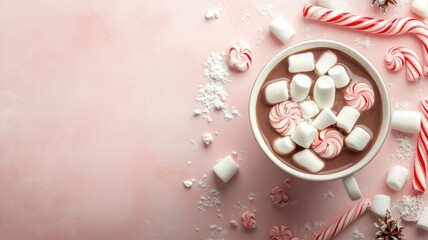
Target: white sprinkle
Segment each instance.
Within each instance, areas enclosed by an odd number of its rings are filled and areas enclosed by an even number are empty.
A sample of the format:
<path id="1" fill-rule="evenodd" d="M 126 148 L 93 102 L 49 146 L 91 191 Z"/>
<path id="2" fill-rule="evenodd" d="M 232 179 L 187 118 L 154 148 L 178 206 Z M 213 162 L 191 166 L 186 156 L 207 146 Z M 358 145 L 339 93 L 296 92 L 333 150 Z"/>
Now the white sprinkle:
<path id="1" fill-rule="evenodd" d="M 195 231 L 198 232 L 199 230 L 199 228 L 195 228 Z"/>
<path id="2" fill-rule="evenodd" d="M 202 139 L 205 144 L 205 145 L 209 146 L 212 142 L 213 144 L 214 139 L 212 135 L 210 134 L 212 133 L 205 133 L 202 135 Z"/>
<path id="3" fill-rule="evenodd" d="M 195 109 L 193 113 L 194 116 L 198 116 L 198 115 L 202 114 L 202 110 L 200 109 Z"/>
<path id="4" fill-rule="evenodd" d="M 205 56 L 205 61 L 203 65 L 204 67 L 204 76 L 209 78 L 212 81 L 218 83 L 226 83 L 231 82 L 229 69 L 225 63 L 224 62 L 225 57 L 226 53 L 224 52 L 219 53 L 213 53 L 206 57 Z"/>
<path id="5" fill-rule="evenodd" d="M 372 48 L 373 44 L 370 38 L 371 37 L 367 37 L 363 39 L 361 38 L 357 38 L 355 41 L 355 42 L 366 50 L 370 50 Z"/>
<path id="6" fill-rule="evenodd" d="M 216 19 L 218 19 L 220 14 L 223 10 L 220 8 L 218 9 L 209 9 L 206 14 L 206 16 L 205 16 L 207 20 Z"/>
<path id="7" fill-rule="evenodd" d="M 326 191 L 328 192 L 323 193 L 323 198 L 326 199 L 334 199 L 335 197 L 334 193 L 330 190 Z"/>
<path id="8" fill-rule="evenodd" d="M 254 193 L 250 193 L 248 196 L 248 201 L 251 203 L 255 203 L 256 201 L 256 194 Z"/>
<path id="9" fill-rule="evenodd" d="M 351 233 L 351 239 L 354 240 L 364 240 L 364 236 L 358 229 L 354 229 Z"/>
<path id="10" fill-rule="evenodd" d="M 398 203 L 396 207 L 399 210 L 400 216 L 404 221 L 415 222 L 417 221 L 422 214 L 422 212 L 424 209 L 424 202 L 421 196 L 403 196 L 401 200 Z"/>
<path id="11" fill-rule="evenodd" d="M 399 102 L 395 104 L 396 109 L 398 109 L 403 110 L 408 108 L 409 106 L 409 102 L 405 101 L 401 101 L 403 102 Z"/>
<path id="12" fill-rule="evenodd" d="M 189 161 L 188 160 L 187 165 L 191 165 L 192 163 L 193 162 Z"/>
<path id="13" fill-rule="evenodd" d="M 196 142 L 194 140 L 190 140 L 190 142 L 192 146 L 191 148 L 194 149 L 196 148 Z"/>
<path id="14" fill-rule="evenodd" d="M 193 183 L 191 180 L 184 180 L 183 183 L 184 187 L 188 189 L 190 189 L 192 187 Z"/>
<path id="15" fill-rule="evenodd" d="M 409 163 L 409 162 L 414 160 L 415 156 L 415 148 L 410 139 L 408 136 L 400 134 L 401 133 L 395 133 L 394 140 L 394 141 L 398 143 L 397 149 L 391 155 L 392 158 L 395 159 Z"/>
<path id="16" fill-rule="evenodd" d="M 232 151 L 232 155 L 235 156 L 239 155 L 238 154 L 238 152 L 236 151 Z"/>
<path id="17" fill-rule="evenodd" d="M 235 220 L 231 220 L 230 222 L 231 226 L 235 228 L 239 228 L 239 223 Z"/>

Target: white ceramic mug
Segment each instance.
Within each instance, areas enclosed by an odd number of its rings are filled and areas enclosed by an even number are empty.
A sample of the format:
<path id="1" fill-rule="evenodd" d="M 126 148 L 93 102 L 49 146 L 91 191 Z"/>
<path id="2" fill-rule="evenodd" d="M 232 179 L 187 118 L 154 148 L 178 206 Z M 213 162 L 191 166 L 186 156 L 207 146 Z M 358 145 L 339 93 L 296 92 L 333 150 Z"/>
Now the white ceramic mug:
<path id="1" fill-rule="evenodd" d="M 281 169 L 294 176 L 305 180 L 314 181 L 325 181 L 337 179 L 342 179 L 345 187 L 350 198 L 354 200 L 361 198 L 361 193 L 356 180 L 353 174 L 361 169 L 369 163 L 374 158 L 381 148 L 386 138 L 390 123 L 390 102 L 386 87 L 379 74 L 371 63 L 363 56 L 358 52 L 350 47 L 341 43 L 327 40 L 311 40 L 291 46 L 283 50 L 271 59 L 265 66 L 260 73 L 255 82 L 250 96 L 249 111 L 250 121 L 253 133 L 258 143 L 263 151 L 272 162 Z M 296 53 L 318 48 L 328 48 L 335 49 L 344 53 L 351 57 L 365 68 L 374 80 L 379 90 L 381 96 L 376 99 L 382 102 L 383 117 L 379 134 L 377 138 L 368 153 L 359 161 L 355 164 L 343 170 L 328 174 L 313 174 L 300 171 L 289 166 L 279 159 L 271 150 L 268 146 L 261 133 L 257 123 L 256 108 L 257 99 L 261 96 L 260 92 L 266 78 L 276 65 L 289 56 Z"/>

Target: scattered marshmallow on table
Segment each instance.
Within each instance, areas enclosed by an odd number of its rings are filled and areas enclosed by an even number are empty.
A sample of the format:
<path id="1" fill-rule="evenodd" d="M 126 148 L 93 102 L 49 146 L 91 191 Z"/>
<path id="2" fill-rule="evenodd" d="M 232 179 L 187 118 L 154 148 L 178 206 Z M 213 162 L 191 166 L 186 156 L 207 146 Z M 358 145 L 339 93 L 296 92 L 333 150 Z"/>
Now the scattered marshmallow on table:
<path id="1" fill-rule="evenodd" d="M 312 127 L 313 126 L 319 130 L 322 130 L 334 124 L 336 124 L 337 120 L 337 118 L 333 111 L 328 108 L 327 108 L 323 110 L 322 110 L 312 123 Z"/>
<path id="2" fill-rule="evenodd" d="M 284 155 L 291 153 L 296 147 L 295 143 L 293 141 L 290 137 L 291 136 L 287 136 L 285 137 L 281 137 L 276 139 L 273 143 L 273 148 L 275 152 L 279 154 Z"/>
<path id="3" fill-rule="evenodd" d="M 336 65 L 338 59 L 337 58 L 336 54 L 328 50 L 321 54 L 321 55 L 317 62 L 316 61 L 315 70 L 316 74 L 319 76 L 325 75 L 332 67 Z"/>
<path id="4" fill-rule="evenodd" d="M 288 70 L 290 73 L 309 72 L 313 71 L 315 68 L 315 63 L 314 56 L 312 52 L 304 52 L 306 53 L 295 54 L 288 57 Z"/>
<path id="5" fill-rule="evenodd" d="M 288 89 L 288 85 L 287 81 L 283 80 L 277 81 L 273 83 L 270 83 L 265 89 L 265 96 L 267 103 L 273 105 L 280 102 L 287 100 L 289 98 Z"/>
<path id="6" fill-rule="evenodd" d="M 372 203 L 370 209 L 372 212 L 381 217 L 383 217 L 386 215 L 386 211 L 389 209 L 390 211 L 390 204 L 391 200 L 389 196 L 385 195 L 375 195 L 372 201 Z"/>
<path id="7" fill-rule="evenodd" d="M 324 168 L 325 164 L 322 160 L 315 155 L 312 151 L 308 149 L 305 149 L 293 155 L 292 158 L 295 163 L 307 170 L 313 173 L 316 173 L 320 171 Z"/>
<path id="8" fill-rule="evenodd" d="M 411 7 L 412 11 L 416 14 L 423 18 L 428 18 L 428 0 L 413 0 Z"/>
<path id="9" fill-rule="evenodd" d="M 369 133 L 364 129 L 360 127 L 357 127 L 353 129 L 349 135 L 345 137 L 345 143 L 347 147 L 353 150 L 357 151 L 361 151 L 367 146 L 371 139 L 372 138 L 370 133 Z"/>
<path id="10" fill-rule="evenodd" d="M 227 182 L 235 175 L 239 168 L 239 166 L 233 159 L 230 155 L 228 156 L 218 162 L 213 168 L 213 170 L 218 177 L 224 182 L 226 183 Z"/>
<path id="11" fill-rule="evenodd" d="M 408 173 L 408 169 L 404 167 L 400 166 L 393 166 L 389 171 L 386 181 L 387 185 L 393 190 L 396 191 L 400 191 L 405 183 L 407 179 Z"/>
<path id="12" fill-rule="evenodd" d="M 295 35 L 295 31 L 285 19 L 281 16 L 276 16 L 272 21 L 269 26 L 270 30 L 281 42 L 285 44 L 289 40 Z"/>
<path id="13" fill-rule="evenodd" d="M 291 134 L 291 139 L 298 145 L 304 148 L 309 148 L 316 137 L 317 137 L 318 133 L 317 129 L 314 127 L 305 122 L 301 122 L 297 127 Z"/>
<path id="14" fill-rule="evenodd" d="M 427 231 L 428 231 L 428 207 L 425 207 L 416 225 L 417 225 L 417 227 L 421 228 Z"/>
<path id="15" fill-rule="evenodd" d="M 322 76 L 317 79 L 317 80 L 314 87 L 314 91 L 313 96 L 315 101 L 320 109 L 331 108 L 333 107 L 335 98 L 335 88 L 334 83 L 331 77 L 327 76 Z"/>
<path id="16" fill-rule="evenodd" d="M 312 80 L 307 76 L 303 74 L 296 74 L 292 79 L 291 83 L 290 84 L 290 94 L 292 99 L 297 102 L 300 102 L 306 99 L 309 93 L 312 84 Z"/>
<path id="17" fill-rule="evenodd" d="M 346 67 L 344 67 L 340 65 L 337 65 L 328 70 L 328 74 L 333 80 L 336 88 L 342 88 L 348 85 L 350 81 L 350 78 L 345 68 Z"/>
<path id="18" fill-rule="evenodd" d="M 300 107 L 303 118 L 308 119 L 310 119 L 314 117 L 319 113 L 319 109 L 317 105 L 314 101 L 306 101 L 299 103 L 299 107 Z"/>
<path id="19" fill-rule="evenodd" d="M 337 127 L 342 129 L 347 133 L 349 133 L 352 129 L 360 116 L 360 112 L 357 110 L 349 106 L 344 106 L 341 110 L 337 116 Z"/>
<path id="20" fill-rule="evenodd" d="M 417 133 L 420 131 L 421 123 L 421 116 L 420 112 L 416 111 L 395 111 L 392 113 L 391 120 L 391 128 L 402 132 L 411 133 Z"/>

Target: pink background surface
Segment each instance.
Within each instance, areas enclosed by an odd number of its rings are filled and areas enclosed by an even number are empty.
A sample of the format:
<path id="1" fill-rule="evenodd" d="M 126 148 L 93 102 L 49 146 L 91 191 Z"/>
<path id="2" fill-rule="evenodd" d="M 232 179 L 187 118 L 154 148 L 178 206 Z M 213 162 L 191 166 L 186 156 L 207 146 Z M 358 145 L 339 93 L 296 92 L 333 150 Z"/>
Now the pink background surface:
<path id="1" fill-rule="evenodd" d="M 337 40 L 357 49 L 377 67 L 388 88 L 394 110 L 404 105 L 407 110 L 419 110 L 419 100 L 428 94 L 426 79 L 414 84 L 406 82 L 404 72 L 391 74 L 384 68 L 383 57 L 389 48 L 397 44 L 412 48 L 421 56 L 421 45 L 411 36 L 383 38 L 303 20 L 301 10 L 306 1 L 253 1 L 211 0 L 153 1 L 144 0 L 56 1 L 3 0 L 0 6 L 0 239 L 221 239 L 208 225 L 215 224 L 229 231 L 226 239 L 267 239 L 271 226 L 284 223 L 299 237 L 309 239 L 324 228 L 314 226 L 318 222 L 331 223 L 354 204 L 348 198 L 340 181 L 316 183 L 294 179 L 295 187 L 288 191 L 292 204 L 283 208 L 272 206 L 268 193 L 274 186 L 281 186 L 288 175 L 276 168 L 262 153 L 251 133 L 247 107 L 251 87 L 259 71 L 272 56 L 289 45 L 306 40 L 319 38 Z M 246 40 L 252 47 L 254 59 L 251 69 L 244 73 L 232 72 L 233 82 L 224 86 L 230 96 L 226 103 L 237 108 L 242 115 L 240 119 L 225 121 L 221 112 L 213 112 L 213 123 L 191 116 L 193 110 L 202 106 L 194 98 L 198 86 L 210 82 L 203 74 L 204 57 L 213 52 L 227 51 L 235 40 Z M 412 170 L 412 161 L 391 156 L 397 151 L 396 133 L 391 131 L 380 153 L 368 166 L 356 174 L 364 198 L 371 198 L 376 194 L 391 195 L 393 205 L 405 195 L 413 194 L 410 180 L 398 194 L 387 188 L 385 180 L 389 168 L 395 165 L 405 166 Z M 389 18 L 412 15 L 408 1 L 400 1 L 401 7 L 391 7 L 384 17 L 367 1 L 347 1 L 337 1 L 337 7 L 357 14 Z M 218 159 L 229 155 L 232 151 L 243 152 L 239 172 L 228 184 L 222 184 L 210 170 Z M 296 30 L 296 36 L 286 45 L 282 45 L 269 31 L 268 26 L 274 14 L 282 14 Z M 378 218 L 369 212 L 335 239 L 352 239 L 350 235 L 355 228 L 363 233 L 366 239 L 372 239 L 376 230 L 372 224 Z M 257 211 L 257 229 L 250 231 L 231 228 L 229 221 L 238 218 L 246 208 Z M 213 187 L 221 192 L 221 206 L 204 212 L 197 209 L 200 196 L 207 196 Z M 428 234 L 407 223 L 405 233 L 409 239 L 427 239 Z M 200 179 L 207 174 L 205 189 L 195 185 L 190 189 L 184 189 L 182 181 L 193 178 Z M 200 134 L 216 131 L 217 135 L 212 146 L 204 147 Z M 207 21 L 204 16 L 207 10 L 220 7 L 223 11 L 218 19 Z M 367 51 L 355 41 L 369 36 L 374 45 Z M 255 192 L 256 202 L 250 203 L 247 196 Z M 411 147 L 415 146 L 416 136 L 410 136 Z M 263 10 L 271 7 L 270 15 Z M 217 217 L 217 209 L 224 217 Z M 314 228 L 312 233 L 304 225 Z M 325 196 L 330 191 L 334 197 Z M 242 207 L 236 209 L 238 201 Z"/>

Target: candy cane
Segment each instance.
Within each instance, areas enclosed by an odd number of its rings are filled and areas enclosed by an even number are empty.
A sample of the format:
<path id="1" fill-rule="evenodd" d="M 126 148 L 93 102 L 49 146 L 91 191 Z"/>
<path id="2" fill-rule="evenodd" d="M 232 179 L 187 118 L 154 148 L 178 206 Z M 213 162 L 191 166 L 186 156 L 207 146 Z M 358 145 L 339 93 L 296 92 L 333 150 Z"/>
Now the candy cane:
<path id="1" fill-rule="evenodd" d="M 416 19 L 408 17 L 392 19 L 392 20 L 375 19 L 375 18 L 354 15 L 350 13 L 342 12 L 308 4 L 303 7 L 303 16 L 306 18 L 323 22 L 335 24 L 362 31 L 382 35 L 395 35 L 414 34 L 422 42 L 424 57 L 424 71 L 425 75 L 428 75 L 428 27 L 422 22 Z"/>
<path id="2" fill-rule="evenodd" d="M 406 73 L 408 81 L 416 81 L 420 80 L 423 74 L 422 69 L 419 58 L 415 53 L 415 52 L 405 47 L 395 46 L 389 50 L 385 57 L 385 64 L 388 69 L 392 71 L 398 71 L 402 68 L 405 63 L 407 69 Z"/>
<path id="3" fill-rule="evenodd" d="M 414 165 L 413 184 L 413 189 L 416 191 L 425 192 L 426 188 L 427 165 L 428 151 L 428 99 L 422 99 L 421 108 L 422 117 L 421 126 L 421 130 L 419 134 L 418 142 L 417 147 L 417 152 Z"/>
<path id="4" fill-rule="evenodd" d="M 366 212 L 369 208 L 371 204 L 371 202 L 369 199 L 365 199 L 361 201 L 355 206 L 343 215 L 338 221 L 331 225 L 325 230 L 316 237 L 316 240 L 327 240 L 331 239 L 337 235 L 345 228 L 357 219 Z"/>

